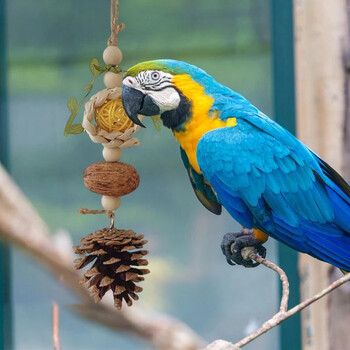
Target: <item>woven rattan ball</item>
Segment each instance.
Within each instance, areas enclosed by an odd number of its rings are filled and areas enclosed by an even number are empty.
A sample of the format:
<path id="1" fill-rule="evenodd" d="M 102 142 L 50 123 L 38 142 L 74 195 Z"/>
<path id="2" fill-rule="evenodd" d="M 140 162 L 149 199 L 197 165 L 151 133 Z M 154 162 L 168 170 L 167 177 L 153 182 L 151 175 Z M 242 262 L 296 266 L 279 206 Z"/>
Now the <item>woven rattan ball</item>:
<path id="1" fill-rule="evenodd" d="M 121 99 L 120 98 L 115 100 L 111 99 L 107 100 L 100 106 L 95 108 L 95 119 L 98 126 L 102 129 L 108 132 L 117 131 L 123 132 L 130 128 L 135 124 L 129 119 L 124 110 Z"/>

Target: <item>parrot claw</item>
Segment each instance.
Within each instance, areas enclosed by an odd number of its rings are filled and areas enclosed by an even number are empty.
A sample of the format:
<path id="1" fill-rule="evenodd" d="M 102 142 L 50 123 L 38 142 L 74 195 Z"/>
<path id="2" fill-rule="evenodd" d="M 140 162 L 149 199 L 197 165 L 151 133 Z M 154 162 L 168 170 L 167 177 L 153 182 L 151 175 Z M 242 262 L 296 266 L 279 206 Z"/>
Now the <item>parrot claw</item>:
<path id="1" fill-rule="evenodd" d="M 257 252 L 262 258 L 266 258 L 266 248 L 262 245 L 260 241 L 255 238 L 253 230 L 243 228 L 241 232 L 237 233 L 229 233 L 225 234 L 222 241 L 221 246 L 222 251 L 226 258 L 228 264 L 233 265 L 242 265 L 247 268 L 254 267 L 258 266 L 260 264 L 252 260 L 245 260 L 242 255 L 242 249 L 246 247 L 251 247 L 255 248 Z"/>

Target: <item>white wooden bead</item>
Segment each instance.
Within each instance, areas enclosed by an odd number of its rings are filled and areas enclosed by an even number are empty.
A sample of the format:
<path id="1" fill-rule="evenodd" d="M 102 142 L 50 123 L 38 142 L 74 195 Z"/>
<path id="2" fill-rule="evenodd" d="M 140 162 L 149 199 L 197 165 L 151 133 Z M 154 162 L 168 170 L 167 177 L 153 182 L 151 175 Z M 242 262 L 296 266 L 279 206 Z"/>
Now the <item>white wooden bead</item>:
<path id="1" fill-rule="evenodd" d="M 104 50 L 103 55 L 103 59 L 106 65 L 118 65 L 121 63 L 122 59 L 122 53 L 120 49 L 116 46 L 109 46 Z"/>
<path id="2" fill-rule="evenodd" d="M 114 148 L 110 148 L 104 147 L 102 152 L 104 160 L 108 162 L 116 162 L 121 158 L 122 154 L 122 150 L 118 147 Z"/>
<path id="3" fill-rule="evenodd" d="M 121 201 L 120 197 L 107 196 L 103 195 L 101 199 L 101 203 L 104 209 L 106 210 L 113 211 L 119 208 Z"/>
<path id="4" fill-rule="evenodd" d="M 106 72 L 104 76 L 104 83 L 106 87 L 107 88 L 109 89 L 122 86 L 122 73 L 120 73 Z"/>

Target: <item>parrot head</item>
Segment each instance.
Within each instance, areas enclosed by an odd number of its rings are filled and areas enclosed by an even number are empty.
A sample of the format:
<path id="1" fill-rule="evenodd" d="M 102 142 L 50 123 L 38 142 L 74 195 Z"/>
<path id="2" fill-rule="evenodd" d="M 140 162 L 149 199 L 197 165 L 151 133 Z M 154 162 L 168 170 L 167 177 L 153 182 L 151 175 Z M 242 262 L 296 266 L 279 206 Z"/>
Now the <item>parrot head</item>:
<path id="1" fill-rule="evenodd" d="M 199 97 L 204 94 L 205 86 L 211 86 L 220 85 L 214 79 L 201 69 L 184 62 L 173 60 L 155 60 L 140 63 L 132 67 L 127 71 L 123 81 L 122 98 L 123 106 L 128 116 L 134 123 L 144 127 L 137 115 L 140 114 L 146 116 L 160 115 L 163 123 L 168 128 L 175 129 L 181 126 L 191 114 L 191 107 L 193 103 L 193 96 Z"/>

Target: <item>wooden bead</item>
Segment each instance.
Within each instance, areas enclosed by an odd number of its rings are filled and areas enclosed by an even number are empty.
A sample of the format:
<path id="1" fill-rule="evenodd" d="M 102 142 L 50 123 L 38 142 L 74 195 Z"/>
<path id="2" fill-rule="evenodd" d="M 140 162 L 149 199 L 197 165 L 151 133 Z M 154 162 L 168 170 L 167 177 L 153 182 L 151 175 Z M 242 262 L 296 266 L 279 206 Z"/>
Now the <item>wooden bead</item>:
<path id="1" fill-rule="evenodd" d="M 106 65 L 118 65 L 121 63 L 122 59 L 122 53 L 120 49 L 116 46 L 109 46 L 104 50 L 103 55 L 103 59 Z"/>
<path id="2" fill-rule="evenodd" d="M 95 163 L 86 168 L 83 177 L 85 186 L 91 191 L 102 195 L 118 197 L 130 193 L 136 189 L 139 184 L 139 176 L 135 168 L 128 164 L 117 162 L 98 162 L 100 163 Z"/>
<path id="3" fill-rule="evenodd" d="M 113 211 L 119 208 L 121 201 L 120 197 L 107 196 L 103 195 L 101 199 L 101 203 L 104 209 L 109 211 Z"/>
<path id="4" fill-rule="evenodd" d="M 122 73 L 120 73 L 106 72 L 104 76 L 104 83 L 106 87 L 107 88 L 109 89 L 122 86 L 122 82 L 123 76 L 122 78 Z"/>
<path id="5" fill-rule="evenodd" d="M 110 148 L 104 147 L 103 150 L 102 155 L 103 153 L 103 158 L 108 162 L 115 162 L 119 160 L 121 158 L 122 154 L 122 150 L 118 147 L 114 148 Z"/>

